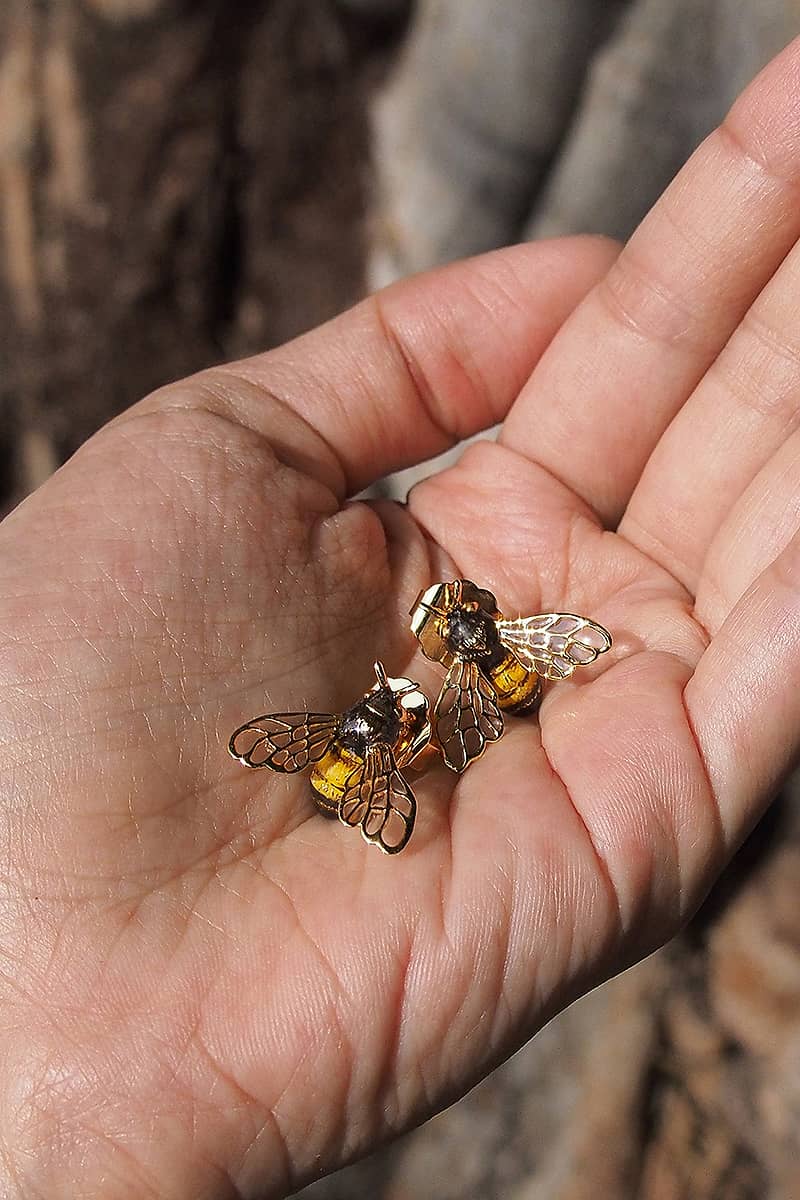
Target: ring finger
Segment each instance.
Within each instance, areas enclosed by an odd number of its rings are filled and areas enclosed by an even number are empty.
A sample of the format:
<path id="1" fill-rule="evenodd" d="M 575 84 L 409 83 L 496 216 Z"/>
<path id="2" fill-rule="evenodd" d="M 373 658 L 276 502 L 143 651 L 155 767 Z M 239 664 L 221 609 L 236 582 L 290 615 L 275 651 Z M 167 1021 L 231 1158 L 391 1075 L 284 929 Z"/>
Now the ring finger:
<path id="1" fill-rule="evenodd" d="M 799 242 L 743 319 L 738 329 L 663 437 L 646 468 L 620 526 L 620 533 L 671 571 L 694 594 L 706 555 L 728 512 L 765 464 L 800 424 L 797 394 L 800 383 L 800 340 L 796 328 L 797 297 L 800 293 L 800 246 Z"/>
<path id="2" fill-rule="evenodd" d="M 716 632 L 740 599 L 762 573 L 778 558 L 800 531 L 800 432 L 795 432 L 759 472 L 729 514 L 711 545 L 698 586 L 695 611 L 703 624 L 712 634 Z"/>

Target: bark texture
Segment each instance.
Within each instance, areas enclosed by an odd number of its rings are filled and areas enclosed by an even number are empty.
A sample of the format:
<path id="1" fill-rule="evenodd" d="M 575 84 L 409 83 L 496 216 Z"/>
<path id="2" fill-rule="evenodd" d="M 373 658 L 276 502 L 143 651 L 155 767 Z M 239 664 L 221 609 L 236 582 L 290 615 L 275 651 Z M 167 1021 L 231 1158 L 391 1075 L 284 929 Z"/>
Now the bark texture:
<path id="1" fill-rule="evenodd" d="M 0 9 L 0 504 L 4 509 L 43 478 L 103 421 L 154 387 L 220 359 L 260 350 L 332 315 L 361 292 L 366 137 L 366 88 L 381 63 L 388 26 L 347 17 L 330 0 L 6 0 Z"/>

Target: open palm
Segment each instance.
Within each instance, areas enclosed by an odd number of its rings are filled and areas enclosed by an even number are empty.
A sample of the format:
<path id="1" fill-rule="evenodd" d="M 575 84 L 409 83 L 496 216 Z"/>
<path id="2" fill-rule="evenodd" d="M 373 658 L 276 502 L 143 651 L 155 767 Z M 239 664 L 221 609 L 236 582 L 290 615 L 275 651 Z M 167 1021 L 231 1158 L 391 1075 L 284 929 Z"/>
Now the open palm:
<path id="1" fill-rule="evenodd" d="M 691 161 L 620 257 L 604 242 L 576 239 L 508 250 L 399 285 L 283 349 L 169 387 L 112 423 L 4 523 L 0 537 L 0 767 L 3 843 L 0 1129 L 9 1194 L 193 1197 L 280 1195 L 452 1100 L 576 994 L 667 938 L 692 911 L 791 765 L 799 737 L 800 462 L 796 312 L 800 281 L 800 44 L 770 66 Z M 459 779 L 439 763 L 413 779 L 420 811 L 411 843 L 391 859 L 315 812 L 305 779 L 245 771 L 225 753 L 230 731 L 259 712 L 293 709 L 341 711 L 369 686 L 374 658 L 436 693 L 442 673 L 416 653 L 406 611 L 423 586 L 462 575 L 492 589 L 507 615 L 565 608 L 598 619 L 615 637 L 611 654 L 546 693 L 539 719 L 508 720 L 506 735 Z M 415 487 L 407 507 L 346 501 L 369 482 L 502 419 L 500 441 L 471 446 L 458 464 Z"/>

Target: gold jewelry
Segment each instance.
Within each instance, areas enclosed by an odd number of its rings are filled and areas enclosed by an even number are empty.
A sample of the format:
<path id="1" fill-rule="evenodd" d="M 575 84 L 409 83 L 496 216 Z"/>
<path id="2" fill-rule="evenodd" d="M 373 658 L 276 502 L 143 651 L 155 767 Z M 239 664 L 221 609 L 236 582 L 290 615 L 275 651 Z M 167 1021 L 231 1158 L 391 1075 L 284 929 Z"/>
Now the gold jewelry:
<path id="1" fill-rule="evenodd" d="M 344 824 L 359 827 L 366 841 L 393 855 L 405 847 L 413 829 L 416 812 L 415 796 L 399 769 L 410 764 L 431 741 L 428 700 L 417 683 L 405 678 L 388 678 L 382 663 L 374 663 L 377 682 L 362 698 L 340 715 L 307 712 L 266 714 L 236 729 L 229 742 L 229 753 L 245 766 L 291 773 L 313 766 L 310 780 L 316 804 L 328 815 L 337 815 Z"/>
<path id="2" fill-rule="evenodd" d="M 500 738 L 504 728 L 503 710 L 520 716 L 533 711 L 540 701 L 542 680 L 568 679 L 577 667 L 590 664 L 613 644 L 608 631 L 588 618 L 566 613 L 550 613 L 510 620 L 503 617 L 493 593 L 465 579 L 437 584 L 420 593 L 411 610 L 411 627 L 427 658 L 445 665 L 447 673 L 434 709 L 434 732 L 447 765 L 459 773 L 484 752 L 487 744 Z"/>

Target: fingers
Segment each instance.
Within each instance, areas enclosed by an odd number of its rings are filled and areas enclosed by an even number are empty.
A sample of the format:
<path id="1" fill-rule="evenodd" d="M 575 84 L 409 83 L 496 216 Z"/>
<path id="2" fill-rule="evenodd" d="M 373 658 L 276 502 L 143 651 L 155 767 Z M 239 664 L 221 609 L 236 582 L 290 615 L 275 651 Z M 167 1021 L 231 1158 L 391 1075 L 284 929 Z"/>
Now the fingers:
<path id="1" fill-rule="evenodd" d="M 698 586 L 695 607 L 698 617 L 711 632 L 717 631 L 740 598 L 760 575 L 788 546 L 800 529 L 800 433 L 795 433 L 766 464 L 731 511 L 713 542 Z"/>
<path id="2" fill-rule="evenodd" d="M 595 515 L 566 488 L 544 470 L 507 447 L 491 441 L 479 441 L 467 448 L 456 464 L 419 482 L 408 495 L 409 512 L 435 543 L 445 546 L 457 565 L 458 575 L 484 580 L 503 600 L 504 609 L 520 614 L 580 603 L 579 575 L 591 576 L 593 588 L 599 583 L 593 559 L 599 542 L 610 536 L 599 527 Z"/>
<path id="3" fill-rule="evenodd" d="M 341 317 L 277 350 L 223 368 L 226 412 L 280 444 L 283 452 L 303 457 L 303 466 L 321 476 L 342 495 L 354 493 L 390 471 L 424 461 L 462 439 L 502 420 L 522 385 L 561 323 L 613 260 L 617 248 L 605 239 L 576 238 L 506 249 L 401 282 L 369 298 Z M 221 378 L 218 371 L 200 379 Z"/>
<path id="4" fill-rule="evenodd" d="M 608 524 L 616 523 L 658 439 L 800 234 L 800 88 L 800 39 L 766 68 L 736 103 L 722 127 L 704 142 L 634 235 L 611 271 L 569 320 L 538 367 L 505 424 L 502 440 L 539 462 L 592 505 Z"/>
<path id="5" fill-rule="evenodd" d="M 798 243 L 756 301 L 729 342 L 658 444 L 620 526 L 620 533 L 667 568 L 692 592 L 696 593 L 707 552 L 728 513 L 764 465 L 800 424 L 797 390 L 800 379 L 800 339 L 796 327 L 797 297 L 800 292 L 800 247 Z M 744 572 L 749 584 L 755 573 L 747 555 L 736 551 L 735 575 Z M 768 519 L 758 547 L 763 550 L 775 527 Z M 780 483 L 780 468 L 770 474 L 770 485 Z M 775 499 L 782 504 L 786 489 L 782 486 Z"/>
<path id="6" fill-rule="evenodd" d="M 797 686 L 800 664 L 800 537 L 795 535 L 776 560 L 763 571 L 734 608 L 704 654 L 685 692 L 686 707 L 698 740 L 729 844 L 737 844 L 759 817 L 764 805 L 796 760 L 800 738 L 800 690 Z"/>

